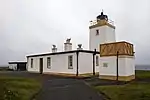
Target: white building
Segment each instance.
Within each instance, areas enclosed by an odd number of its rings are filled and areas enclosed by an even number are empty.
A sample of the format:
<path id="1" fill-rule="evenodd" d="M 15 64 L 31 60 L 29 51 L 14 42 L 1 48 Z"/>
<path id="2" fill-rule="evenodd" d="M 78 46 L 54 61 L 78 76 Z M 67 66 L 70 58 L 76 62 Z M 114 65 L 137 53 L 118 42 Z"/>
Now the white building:
<path id="1" fill-rule="evenodd" d="M 99 62 L 95 60 L 97 56 L 98 58 L 99 56 L 99 52 L 90 51 L 84 50 L 73 50 L 71 51 L 59 52 L 43 54 L 35 55 L 31 55 L 27 57 L 28 65 L 27 67 L 28 71 L 32 72 L 36 72 L 48 74 L 56 74 L 75 75 L 79 75 L 92 74 L 94 70 L 93 68 L 95 68 L 95 72 L 98 72 L 99 66 Z M 93 57 L 95 58 L 93 61 Z"/>
<path id="2" fill-rule="evenodd" d="M 100 65 L 99 74 L 101 79 L 109 79 L 116 80 L 129 81 L 133 79 L 135 79 L 135 62 L 134 62 L 135 60 L 133 48 L 133 44 L 127 43 L 129 42 L 122 41 L 120 42 L 109 43 L 101 44 L 100 46 L 101 50 L 100 48 Z M 105 49 L 105 53 L 104 51 Z"/>
<path id="3" fill-rule="evenodd" d="M 8 68 L 11 70 L 18 71 L 25 71 L 26 70 L 26 66 L 27 62 L 21 61 L 12 61 L 7 63 L 9 64 Z"/>
<path id="4" fill-rule="evenodd" d="M 81 46 L 83 45 L 79 44 L 77 50 L 72 50 L 72 43 L 70 43 L 70 40 L 72 39 L 68 39 L 67 39 L 65 44 L 64 42 L 64 51 L 62 52 L 57 52 L 57 49 L 55 45 L 53 45 L 52 52 L 53 53 L 48 53 L 35 55 L 31 55 L 27 56 L 27 68 L 29 72 L 33 72 L 49 74 L 56 74 L 69 75 L 73 76 L 80 75 L 94 74 L 98 73 L 99 69 L 99 52 L 87 50 L 83 50 Z"/>
<path id="5" fill-rule="evenodd" d="M 102 11 L 101 13 L 102 14 L 96 17 L 98 18 L 94 21 L 91 21 L 91 26 L 89 27 L 90 31 L 89 29 L 90 33 L 89 40 L 89 44 L 90 50 L 94 51 L 92 50 L 96 49 L 98 52 L 99 50 L 99 45 L 105 43 L 116 42 L 115 31 L 115 26 L 113 26 L 112 21 L 108 21 L 108 19 L 107 15 L 104 15 Z"/>
<path id="6" fill-rule="evenodd" d="M 109 22 L 107 15 L 104 15 L 101 11 L 101 15 L 97 16 L 97 17 L 96 21 L 91 21 L 91 24 L 89 28 L 89 50 L 84 50 L 81 46 L 83 45 L 79 44 L 77 50 L 72 50 L 72 43 L 69 41 L 72 39 L 67 39 L 65 44 L 64 42 L 64 51 L 60 52 L 57 52 L 57 49 L 55 45 L 53 45 L 52 52 L 52 53 L 39 54 L 35 55 L 31 55 L 27 56 L 27 69 L 29 72 L 33 72 L 49 74 L 53 74 L 70 75 L 76 76 L 81 75 L 85 75 L 99 72 L 100 78 L 107 79 L 115 79 L 118 73 L 123 77 L 124 76 L 134 76 L 134 59 L 132 59 L 134 55 L 128 59 L 128 56 L 122 56 L 125 58 L 119 58 L 119 71 L 117 74 L 116 71 L 116 67 L 118 63 L 116 65 L 116 55 L 114 56 L 109 56 L 109 54 L 106 56 L 101 56 L 100 54 L 101 48 L 100 44 L 108 44 L 114 42 L 116 42 L 115 33 L 115 27 L 113 23 Z M 109 78 L 111 77 L 115 77 L 115 78 Z"/>
<path id="7" fill-rule="evenodd" d="M 102 79 L 120 80 L 125 81 L 129 81 L 135 78 L 135 65 L 134 60 L 135 60 L 133 48 L 133 46 L 134 45 L 124 41 L 120 42 L 116 42 L 115 35 L 115 27 L 112 22 L 111 24 L 108 20 L 108 19 L 107 15 L 104 15 L 102 11 L 101 15 L 97 16 L 97 18 L 96 22 L 94 21 L 90 27 L 90 50 L 92 50 L 96 48 L 96 50 L 100 51 L 100 60 L 99 77 Z M 95 34 L 96 31 L 96 36 Z"/>

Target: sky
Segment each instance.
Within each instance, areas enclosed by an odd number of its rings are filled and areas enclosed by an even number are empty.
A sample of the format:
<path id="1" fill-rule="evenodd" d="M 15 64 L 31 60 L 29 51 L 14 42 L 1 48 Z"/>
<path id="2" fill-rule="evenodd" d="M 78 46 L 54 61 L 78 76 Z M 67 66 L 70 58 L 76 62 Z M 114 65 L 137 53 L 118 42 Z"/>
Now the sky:
<path id="1" fill-rule="evenodd" d="M 14 61 L 18 60 L 21 61 L 26 60 L 26 55 L 41 53 L 51 52 L 52 44 L 56 44 L 59 52 L 63 50 L 63 44 L 67 38 L 72 38 L 71 42 L 73 43 L 73 49 L 77 49 L 77 44 L 82 44 L 84 49 L 89 49 L 89 21 L 95 20 L 96 16 L 100 14 L 103 8 L 104 13 L 108 15 L 109 19 L 113 20 L 115 24 L 116 28 L 116 37 L 117 41 L 122 41 L 124 40 L 133 43 L 135 48 L 135 60 L 136 64 L 150 64 L 150 43 L 149 45 L 150 30 L 149 25 L 150 27 L 150 0 L 0 0 L 0 65 L 6 65 L 10 61 Z"/>

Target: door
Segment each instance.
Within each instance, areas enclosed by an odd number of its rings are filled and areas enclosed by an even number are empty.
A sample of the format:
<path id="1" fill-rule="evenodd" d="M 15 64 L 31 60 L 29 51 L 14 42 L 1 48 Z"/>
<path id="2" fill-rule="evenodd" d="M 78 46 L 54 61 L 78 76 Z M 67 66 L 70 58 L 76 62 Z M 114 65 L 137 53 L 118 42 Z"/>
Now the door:
<path id="1" fill-rule="evenodd" d="M 39 63 L 40 67 L 40 74 L 44 73 L 43 72 L 43 58 L 40 58 L 40 65 Z"/>
<path id="2" fill-rule="evenodd" d="M 18 63 L 17 66 L 17 70 L 20 71 L 25 71 L 26 69 L 26 63 Z"/>

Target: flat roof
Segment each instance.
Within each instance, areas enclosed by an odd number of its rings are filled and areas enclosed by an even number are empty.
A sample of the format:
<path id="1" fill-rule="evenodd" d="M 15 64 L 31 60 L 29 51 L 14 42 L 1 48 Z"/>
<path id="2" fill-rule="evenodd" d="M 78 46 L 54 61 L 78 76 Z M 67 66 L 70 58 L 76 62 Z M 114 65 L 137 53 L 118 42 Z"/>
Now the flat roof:
<path id="1" fill-rule="evenodd" d="M 115 44 L 122 43 L 126 43 L 132 45 L 134 45 L 132 43 L 125 41 L 120 41 L 116 42 L 113 42 L 100 44 L 100 45 L 104 45 Z"/>
<path id="2" fill-rule="evenodd" d="M 10 61 L 7 63 L 12 64 L 26 64 L 28 62 L 24 61 Z"/>
<path id="3" fill-rule="evenodd" d="M 54 55 L 61 54 L 74 53 L 79 52 L 90 53 L 95 54 L 93 53 L 99 54 L 101 53 L 93 51 L 87 50 L 74 50 L 70 51 L 66 51 L 62 52 L 48 53 L 38 54 L 25 56 L 28 57 L 34 57 L 41 56 Z"/>

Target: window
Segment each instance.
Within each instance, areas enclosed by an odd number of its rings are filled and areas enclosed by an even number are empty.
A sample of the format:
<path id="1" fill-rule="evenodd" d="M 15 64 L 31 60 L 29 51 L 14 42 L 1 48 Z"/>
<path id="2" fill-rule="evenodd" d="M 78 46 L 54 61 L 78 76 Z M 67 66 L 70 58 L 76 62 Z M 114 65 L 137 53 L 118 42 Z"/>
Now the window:
<path id="1" fill-rule="evenodd" d="M 68 56 L 68 69 L 73 69 L 73 56 Z"/>
<path id="2" fill-rule="evenodd" d="M 103 63 L 103 67 L 108 67 L 108 63 Z"/>
<path id="3" fill-rule="evenodd" d="M 31 68 L 33 68 L 33 59 L 31 59 Z"/>
<path id="4" fill-rule="evenodd" d="M 96 35 L 99 35 L 99 30 L 96 30 Z"/>
<path id="5" fill-rule="evenodd" d="M 47 68 L 50 68 L 51 66 L 51 58 L 49 57 L 47 57 Z"/>
<path id="6" fill-rule="evenodd" d="M 100 57 L 96 56 L 96 66 L 99 66 L 99 58 Z"/>

